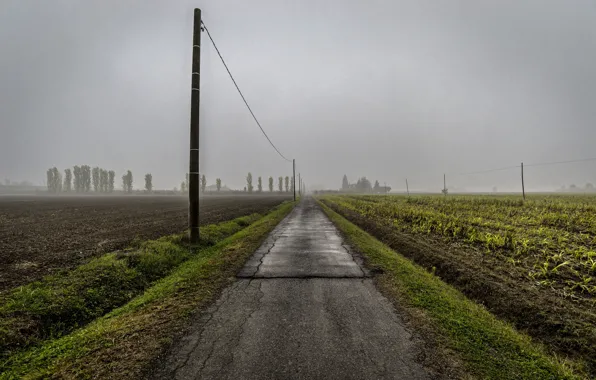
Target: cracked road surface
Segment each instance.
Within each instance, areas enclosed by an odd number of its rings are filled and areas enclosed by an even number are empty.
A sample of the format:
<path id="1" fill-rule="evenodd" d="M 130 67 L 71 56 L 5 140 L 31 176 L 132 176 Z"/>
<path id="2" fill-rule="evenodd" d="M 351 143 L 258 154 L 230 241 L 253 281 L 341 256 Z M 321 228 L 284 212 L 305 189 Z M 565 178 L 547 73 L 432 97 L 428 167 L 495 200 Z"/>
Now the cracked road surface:
<path id="1" fill-rule="evenodd" d="M 342 240 L 340 234 L 313 199 L 307 197 L 275 229 L 238 274 L 239 279 L 224 291 L 215 304 L 195 321 L 188 334 L 178 342 L 154 378 L 161 379 L 426 379 L 431 378 L 415 358 L 420 351 L 419 345 L 392 306 L 376 289 L 359 259 Z"/>

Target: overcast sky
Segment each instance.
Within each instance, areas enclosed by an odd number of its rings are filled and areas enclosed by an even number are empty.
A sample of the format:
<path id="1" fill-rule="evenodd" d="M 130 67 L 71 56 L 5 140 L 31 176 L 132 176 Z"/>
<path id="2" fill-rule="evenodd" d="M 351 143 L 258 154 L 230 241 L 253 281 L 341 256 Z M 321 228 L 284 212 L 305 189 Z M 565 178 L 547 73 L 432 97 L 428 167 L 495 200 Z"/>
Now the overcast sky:
<path id="1" fill-rule="evenodd" d="M 362 175 L 401 190 L 407 176 L 413 189 L 440 190 L 443 173 L 448 173 L 448 185 L 462 188 L 515 189 L 519 180 L 518 169 L 472 176 L 458 176 L 454 174 L 528 163 L 596 157 L 596 4 L 593 0 L 343 1 L 232 1 L 0 0 L 0 177 L 43 183 L 47 167 L 67 168 L 80 163 L 116 170 L 118 177 L 127 169 L 133 170 L 136 187 L 142 187 L 143 173 L 152 172 L 155 188 L 177 187 L 187 171 L 193 7 L 201 7 L 205 22 L 251 106 L 270 137 L 284 155 L 295 159 L 308 185 L 338 188 L 345 173 L 352 182 Z M 201 170 L 212 184 L 218 176 L 231 187 L 243 188 L 246 172 L 265 177 L 291 174 L 291 165 L 282 160 L 266 141 L 243 104 L 206 35 L 202 33 L 201 102 Z M 578 164 L 528 168 L 526 181 L 530 190 L 596 182 L 596 161 Z"/>

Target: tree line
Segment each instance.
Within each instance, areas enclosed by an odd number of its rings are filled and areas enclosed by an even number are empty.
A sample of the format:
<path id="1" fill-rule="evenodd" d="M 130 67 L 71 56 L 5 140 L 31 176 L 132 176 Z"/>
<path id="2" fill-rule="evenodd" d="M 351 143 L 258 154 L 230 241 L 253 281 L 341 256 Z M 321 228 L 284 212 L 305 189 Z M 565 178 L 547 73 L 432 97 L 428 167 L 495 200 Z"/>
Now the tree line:
<path id="1" fill-rule="evenodd" d="M 88 165 L 75 165 L 72 169 L 68 168 L 64 170 L 64 175 L 55 167 L 47 169 L 47 187 L 49 192 L 54 193 L 67 192 L 86 193 L 90 192 L 92 187 L 94 192 L 99 193 L 113 193 L 115 186 L 115 171 L 96 167 L 92 168 Z M 131 171 L 129 169 L 122 177 L 122 192 L 131 193 L 133 189 L 133 176 Z M 153 191 L 152 178 L 151 172 L 145 175 L 145 190 L 149 192 Z"/>
<path id="2" fill-rule="evenodd" d="M 259 193 L 263 193 L 263 182 L 262 177 L 259 176 L 257 180 L 257 187 L 256 192 L 253 183 L 253 178 L 252 173 L 249 172 L 246 177 L 246 186 L 244 187 L 244 191 L 250 193 L 254 192 Z M 289 192 L 293 192 L 294 186 L 294 180 L 289 176 L 283 177 L 281 176 L 277 178 L 277 190 L 280 192 Z M 184 193 L 189 191 L 189 176 L 187 172 L 185 180 L 180 183 L 180 191 Z M 207 186 L 207 182 L 206 175 L 200 175 L 200 190 L 204 193 Z M 273 177 L 268 177 L 268 184 L 269 192 L 273 192 L 275 187 L 273 182 L 275 182 Z M 222 183 L 221 178 L 216 178 L 215 185 L 218 193 L 221 189 Z"/>
<path id="3" fill-rule="evenodd" d="M 293 191 L 294 185 L 294 180 L 288 176 L 284 177 L 281 176 L 277 178 L 277 188 L 279 192 L 284 192 L 284 186 L 285 188 L 285 192 L 289 192 Z M 253 193 L 254 189 L 252 182 L 253 180 L 252 173 L 248 172 L 246 179 L 247 186 L 243 189 L 249 193 Z M 257 180 L 257 193 L 263 192 L 262 176 L 259 176 Z M 274 192 L 274 178 L 270 176 L 268 179 L 268 184 L 269 192 Z"/>

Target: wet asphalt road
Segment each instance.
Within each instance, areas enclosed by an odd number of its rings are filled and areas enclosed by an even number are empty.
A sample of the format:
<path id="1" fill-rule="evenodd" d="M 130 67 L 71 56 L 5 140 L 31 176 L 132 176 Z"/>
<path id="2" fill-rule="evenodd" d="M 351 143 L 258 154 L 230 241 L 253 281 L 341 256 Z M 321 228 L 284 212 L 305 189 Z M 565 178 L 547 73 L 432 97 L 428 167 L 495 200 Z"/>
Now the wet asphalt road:
<path id="1" fill-rule="evenodd" d="M 224 291 L 218 301 L 195 322 L 188 335 L 178 342 L 155 377 L 159 379 L 426 379 L 430 378 L 415 358 L 419 348 L 393 307 L 376 289 L 359 259 L 343 242 L 337 230 L 312 198 L 306 198 L 276 228 L 238 274 L 239 280 Z"/>

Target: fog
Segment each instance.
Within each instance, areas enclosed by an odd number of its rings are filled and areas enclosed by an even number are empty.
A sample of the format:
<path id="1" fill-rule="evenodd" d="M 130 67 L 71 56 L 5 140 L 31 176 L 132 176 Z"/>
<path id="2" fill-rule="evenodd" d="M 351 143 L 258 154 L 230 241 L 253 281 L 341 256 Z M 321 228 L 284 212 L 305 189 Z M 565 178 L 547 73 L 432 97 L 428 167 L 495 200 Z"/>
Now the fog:
<path id="1" fill-rule="evenodd" d="M 239 1 L 66 1 L 0 0 L 0 179 L 27 180 L 43 185 L 47 168 L 86 164 L 115 170 L 117 180 L 128 168 L 134 173 L 136 188 L 141 188 L 144 173 L 151 172 L 155 189 L 178 187 L 188 167 L 188 150 L 193 7 L 201 7 L 205 22 L 248 101 L 272 141 L 285 156 L 296 159 L 298 169 L 310 187 L 338 189 L 344 174 L 354 183 L 360 175 L 402 191 L 407 177 L 412 190 L 440 191 L 445 172 L 449 186 L 466 190 L 519 190 L 519 169 L 471 175 L 458 174 L 517 165 L 595 157 L 596 123 L 596 3 L 590 0 L 480 1 Z M 242 189 L 247 171 L 264 178 L 291 175 L 291 165 L 278 156 L 254 123 L 204 32 L 202 37 L 200 170 L 212 185 L 218 176 L 226 186 Z M 579 163 L 527 168 L 526 185 L 529 190 L 554 190 L 562 185 L 596 183 L 596 160 Z"/>

